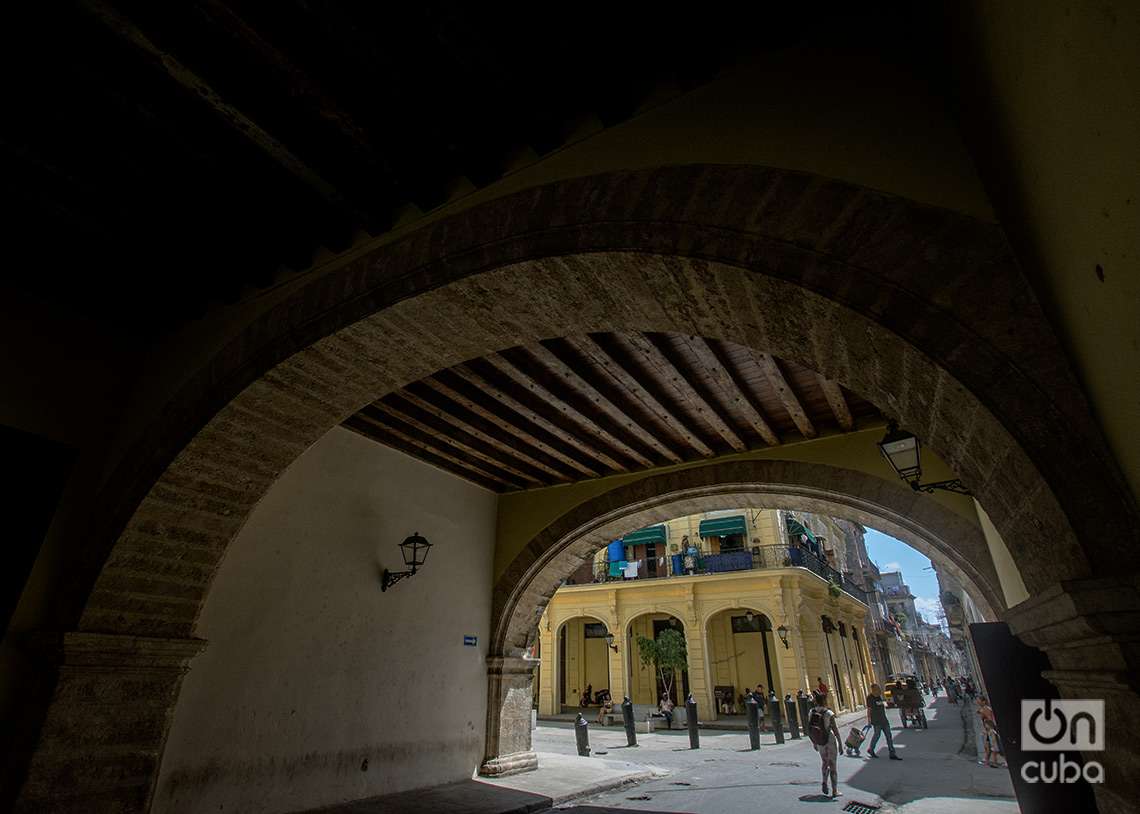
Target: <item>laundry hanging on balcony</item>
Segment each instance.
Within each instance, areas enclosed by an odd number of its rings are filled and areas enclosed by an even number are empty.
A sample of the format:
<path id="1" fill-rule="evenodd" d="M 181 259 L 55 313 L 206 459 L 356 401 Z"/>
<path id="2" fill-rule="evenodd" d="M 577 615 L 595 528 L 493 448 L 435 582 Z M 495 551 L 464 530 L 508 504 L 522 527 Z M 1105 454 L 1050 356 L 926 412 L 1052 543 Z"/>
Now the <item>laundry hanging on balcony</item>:
<path id="1" fill-rule="evenodd" d="M 813 553 L 820 554 L 820 548 L 818 540 L 813 533 L 793 516 L 789 514 L 785 516 L 785 522 L 789 536 L 789 540 L 794 544 L 806 545 Z"/>

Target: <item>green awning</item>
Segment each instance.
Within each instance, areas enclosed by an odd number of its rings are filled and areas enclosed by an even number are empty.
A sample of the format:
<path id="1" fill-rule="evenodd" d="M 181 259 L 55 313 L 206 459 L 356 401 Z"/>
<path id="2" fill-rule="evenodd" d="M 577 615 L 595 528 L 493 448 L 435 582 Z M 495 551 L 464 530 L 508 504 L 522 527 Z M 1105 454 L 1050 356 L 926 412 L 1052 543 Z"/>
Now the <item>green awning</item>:
<path id="1" fill-rule="evenodd" d="M 726 536 L 731 535 L 746 535 L 747 531 L 745 515 L 736 515 L 738 516 L 721 517 L 703 520 L 700 522 L 698 534 L 701 538 Z"/>
<path id="2" fill-rule="evenodd" d="M 664 544 L 666 541 L 666 526 L 662 524 L 644 528 L 623 536 L 623 541 L 626 546 L 653 544 L 659 543 Z"/>
<path id="3" fill-rule="evenodd" d="M 794 536 L 802 534 L 807 536 L 812 543 L 817 543 L 817 540 L 811 531 L 792 517 L 788 517 L 787 522 L 789 533 Z"/>

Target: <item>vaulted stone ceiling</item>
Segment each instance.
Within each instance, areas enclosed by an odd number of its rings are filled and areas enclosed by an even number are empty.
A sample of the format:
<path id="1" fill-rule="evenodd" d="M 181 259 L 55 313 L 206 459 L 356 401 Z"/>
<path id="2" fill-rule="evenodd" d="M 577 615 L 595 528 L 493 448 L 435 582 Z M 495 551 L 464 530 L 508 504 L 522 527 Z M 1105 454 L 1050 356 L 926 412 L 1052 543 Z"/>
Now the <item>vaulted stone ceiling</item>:
<path id="1" fill-rule="evenodd" d="M 880 418 L 874 405 L 805 367 L 736 345 L 690 335 L 633 332 L 596 334 L 548 340 L 465 362 L 409 385 L 370 404 L 344 422 L 347 428 L 498 492 L 545 486 L 753 450 L 829 433 L 848 432 Z"/>

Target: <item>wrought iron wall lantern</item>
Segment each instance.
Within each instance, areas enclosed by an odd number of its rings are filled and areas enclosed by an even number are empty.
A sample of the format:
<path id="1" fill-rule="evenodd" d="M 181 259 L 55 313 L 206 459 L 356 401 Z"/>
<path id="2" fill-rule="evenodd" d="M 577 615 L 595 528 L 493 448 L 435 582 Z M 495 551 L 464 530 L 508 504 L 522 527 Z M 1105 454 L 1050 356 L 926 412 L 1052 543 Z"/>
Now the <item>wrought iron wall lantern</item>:
<path id="1" fill-rule="evenodd" d="M 618 646 L 614 643 L 615 637 L 613 633 L 607 633 L 605 638 L 607 645 L 616 653 L 620 652 Z"/>
<path id="2" fill-rule="evenodd" d="M 923 492 L 932 494 L 935 490 L 943 490 L 965 495 L 971 495 L 958 478 L 926 484 L 921 482 L 921 456 L 919 439 L 911 433 L 899 429 L 896 423 L 890 422 L 886 435 L 878 444 L 884 457 L 899 477 L 910 485 L 915 492 Z"/>
<path id="3" fill-rule="evenodd" d="M 785 625 L 781 624 L 776 631 L 786 650 L 790 647 L 788 641 L 788 637 L 789 629 Z"/>
<path id="4" fill-rule="evenodd" d="M 423 567 L 432 544 L 416 532 L 399 544 L 405 565 L 409 566 L 408 570 L 396 572 L 391 572 L 387 568 L 383 569 L 381 588 L 383 592 L 401 580 L 413 576 L 417 573 L 417 569 Z"/>

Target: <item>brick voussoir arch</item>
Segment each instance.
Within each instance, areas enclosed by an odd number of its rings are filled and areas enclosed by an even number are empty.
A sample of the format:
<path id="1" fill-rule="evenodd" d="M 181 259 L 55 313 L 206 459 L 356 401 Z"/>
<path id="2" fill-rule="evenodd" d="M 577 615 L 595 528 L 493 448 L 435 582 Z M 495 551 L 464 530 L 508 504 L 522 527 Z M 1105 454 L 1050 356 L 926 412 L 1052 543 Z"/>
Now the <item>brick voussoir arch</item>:
<path id="1" fill-rule="evenodd" d="M 497 199 L 429 224 L 394 242 L 363 248 L 320 272 L 258 317 L 186 383 L 140 433 L 102 488 L 88 538 L 71 567 L 57 619 L 74 627 L 64 659 L 81 659 L 111 695 L 121 690 L 120 667 L 163 664 L 149 712 L 137 704 L 91 726 L 118 726 L 100 741 L 150 760 L 131 775 L 150 784 L 186 658 L 201 644 L 187 643 L 227 546 L 280 473 L 309 446 L 357 409 L 393 390 L 464 360 L 547 337 L 628 330 L 681 332 L 723 339 L 798 362 L 859 393 L 918 435 L 964 478 L 1006 539 L 1030 591 L 1090 572 L 1090 558 L 1105 572 L 1131 559 L 1140 530 L 1135 507 L 1056 341 L 995 224 L 808 174 L 759 167 L 681 166 L 569 179 Z M 69 701 L 74 673 L 63 671 L 24 792 L 32 809 L 67 786 L 90 798 L 125 799 L 95 767 L 110 760 L 99 745 L 81 749 L 57 732 L 83 727 L 91 712 Z"/>
<path id="2" fill-rule="evenodd" d="M 1071 467 L 1077 456 L 1109 456 L 1057 345 L 997 227 L 966 216 L 807 174 L 758 167 L 684 166 L 572 179 L 498 199 L 427 226 L 396 242 L 368 250 L 319 277 L 255 321 L 184 388 L 112 477 L 102 504 L 108 507 L 84 562 L 89 585 L 105 564 L 115 535 L 163 543 L 187 526 L 210 528 L 208 548 L 221 546 L 237 532 L 246 509 L 298 452 L 362 404 L 440 367 L 557 332 L 514 306 L 524 289 L 482 283 L 493 270 L 528 262 L 553 275 L 570 273 L 568 284 L 547 292 L 546 309 L 580 314 L 580 329 L 690 329 L 700 320 L 707 334 L 770 350 L 790 319 L 830 319 L 830 312 L 804 304 L 810 291 L 865 316 L 915 347 L 954 378 L 910 381 L 907 360 L 874 347 L 867 358 L 879 366 L 898 361 L 880 377 L 894 392 L 869 393 L 852 374 L 852 345 L 895 341 L 894 336 L 848 336 L 846 348 L 833 348 L 835 333 L 820 329 L 797 356 L 808 366 L 847 385 L 903 420 L 972 483 L 1003 533 L 1029 528 L 1069 549 L 1060 559 L 1043 552 L 1041 566 L 1078 576 L 1088 569 L 1074 537 L 1125 548 L 1136 511 L 1113 466 Z M 229 431 L 274 447 L 256 463 L 231 444 L 242 466 L 257 467 L 253 477 L 236 485 L 232 513 L 207 517 L 159 510 L 141 499 L 205 434 L 219 440 Z M 86 630 L 186 633 L 188 624 L 147 626 L 146 605 L 173 585 L 134 573 L 100 580 L 80 625 Z M 360 377 L 361 359 L 377 364 L 376 347 L 393 348 L 369 334 L 368 318 L 458 284 L 466 294 L 432 314 L 405 309 L 431 326 L 468 322 L 467 335 L 447 330 L 448 347 L 428 330 L 408 335 L 406 325 L 388 326 L 406 341 L 397 351 L 422 362 Z M 610 264 L 618 279 L 630 277 L 644 253 L 660 257 L 677 283 L 669 298 L 633 305 L 624 286 L 575 286 L 576 256 L 630 251 L 624 270 Z M 738 280 L 726 288 L 693 266 L 695 258 L 730 265 L 794 285 L 778 310 L 747 326 L 732 310 L 748 300 Z M 218 494 L 232 475 L 233 463 L 219 449 L 210 451 L 215 467 L 182 491 L 170 489 L 174 502 Z M 998 422 L 961 421 L 947 432 L 937 402 L 952 388 L 970 390 L 967 419 L 984 407 Z M 462 318 L 461 307 L 484 316 L 475 326 Z M 119 595 L 113 614 L 104 600 Z"/>
<path id="3" fill-rule="evenodd" d="M 696 511 L 736 508 L 778 508 L 825 513 L 848 518 L 897 536 L 954 573 L 970 591 L 987 618 L 994 619 L 1006 609 L 984 536 L 976 525 L 934 501 L 905 488 L 861 472 L 826 465 L 783 460 L 756 460 L 718 463 L 649 476 L 604 493 L 571 509 L 536 535 L 516 557 L 496 583 L 493 596 L 491 653 L 507 656 L 518 655 L 531 645 L 541 614 L 566 575 L 584 561 L 589 561 L 602 545 L 627 531 Z"/>
<path id="4" fill-rule="evenodd" d="M 262 406 L 285 398 L 304 403 L 295 411 L 303 420 L 325 428 L 380 392 L 357 392 L 342 379 L 313 375 L 307 388 L 290 388 L 275 366 L 354 322 L 416 296 L 505 265 L 544 258 L 549 264 L 581 252 L 625 251 L 709 259 L 783 279 L 865 315 L 916 346 L 968 388 L 1022 447 L 1013 451 L 997 437 L 962 439 L 939 452 L 960 473 L 970 469 L 995 482 L 987 505 L 1003 533 L 1026 527 L 1058 540 L 1075 536 L 1111 549 L 1104 556 L 1127 556 L 1137 541 L 1136 510 L 1060 350 L 996 226 L 962 215 L 817 176 L 769 168 L 701 165 L 615 173 L 568 180 L 506 196 L 429 225 L 396 242 L 362 252 L 314 280 L 255 321 L 186 384 L 142 435 L 108 482 L 76 583 L 93 584 L 116 538 L 150 528 L 149 541 L 162 543 L 184 531 L 139 504 L 196 433 L 240 394 Z M 903 402 L 925 398 L 918 388 L 902 388 L 880 408 L 898 415 L 933 406 Z M 809 366 L 842 381 L 843 360 L 817 347 Z M 121 622 L 89 607 L 83 628 L 121 631 Z M 511 327 L 514 314 L 481 299 L 477 290 L 469 304 Z M 551 302 L 551 307 L 597 309 L 596 291 Z M 261 462 L 256 481 L 269 483 L 292 458 Z M 241 523 L 213 520 L 210 545 L 233 535 Z M 469 352 L 518 344 L 488 335 Z M 284 448 L 303 446 L 315 439 L 307 432 L 279 440 Z M 616 327 L 629 304 L 616 296 L 609 303 Z M 1042 519 L 1057 498 L 1063 501 L 1065 518 Z M 262 389 L 280 384 L 272 397 L 241 392 L 256 385 Z M 161 585 L 124 584 L 145 596 Z M 1062 570 L 1079 572 L 1087 567 L 1066 557 Z M 682 299 L 667 305 L 684 313 L 692 304 Z M 1101 465 L 1070 466 L 1091 454 Z M 929 422 L 909 428 L 929 439 Z M 734 292 L 717 292 L 730 309 Z M 257 500 L 252 484 L 240 499 Z M 941 382 L 926 382 L 936 394 Z M 218 452 L 219 470 L 228 464 Z"/>

